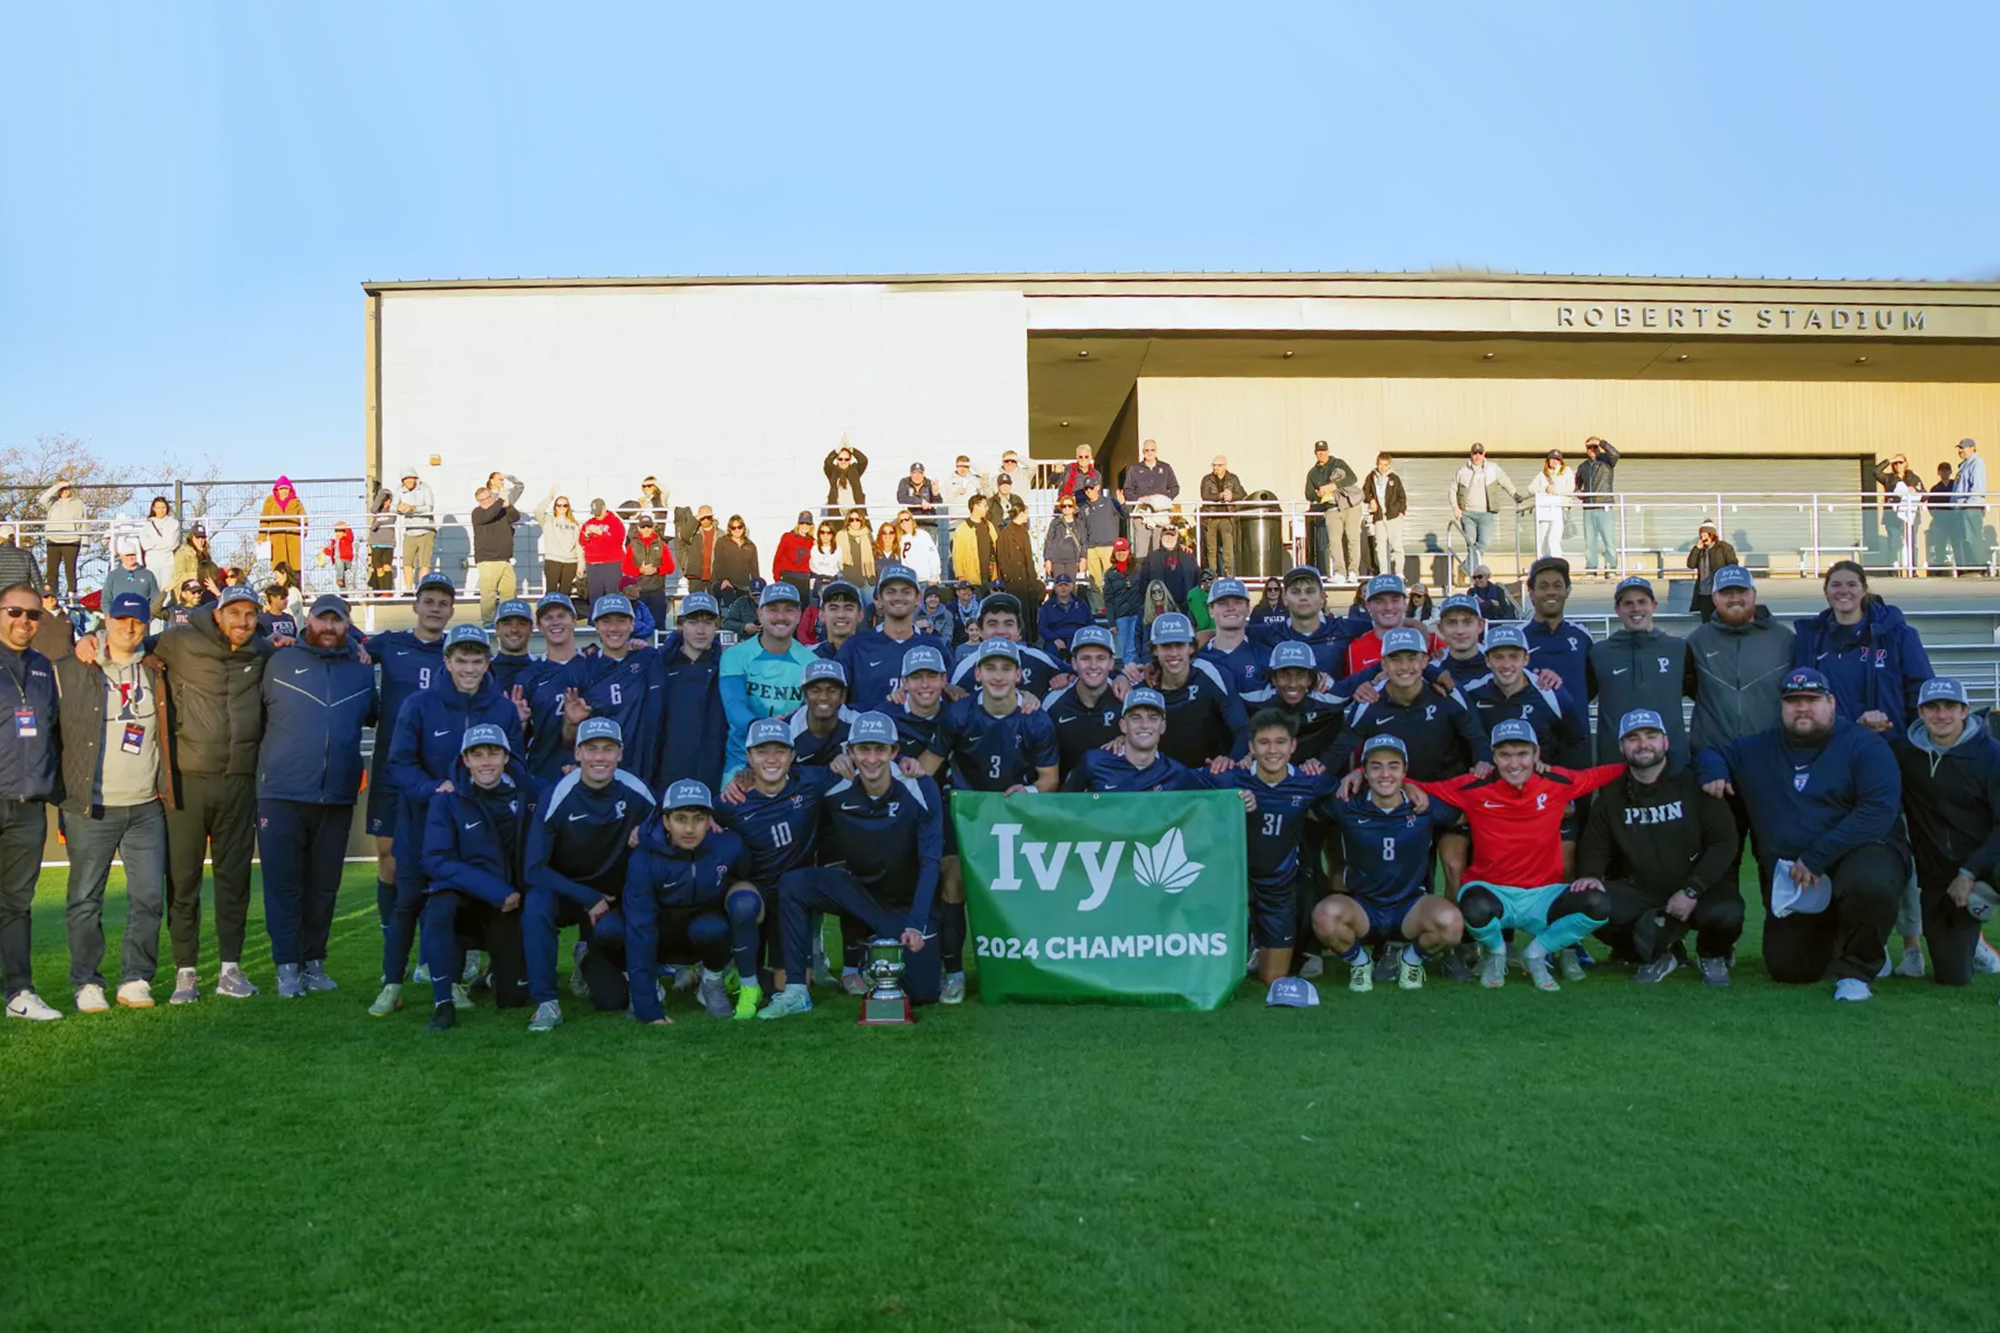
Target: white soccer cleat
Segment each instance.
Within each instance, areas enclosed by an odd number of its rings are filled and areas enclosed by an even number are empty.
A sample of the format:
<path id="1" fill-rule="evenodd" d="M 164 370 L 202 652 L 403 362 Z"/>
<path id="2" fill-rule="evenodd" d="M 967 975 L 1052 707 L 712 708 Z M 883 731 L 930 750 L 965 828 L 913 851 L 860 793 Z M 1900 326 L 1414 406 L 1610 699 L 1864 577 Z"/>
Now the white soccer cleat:
<path id="1" fill-rule="evenodd" d="M 1372 991 L 1373 983 L 1373 965 L 1368 951 L 1362 947 L 1359 960 L 1350 963 L 1350 975 L 1348 985 L 1350 993 L 1366 993 Z"/>

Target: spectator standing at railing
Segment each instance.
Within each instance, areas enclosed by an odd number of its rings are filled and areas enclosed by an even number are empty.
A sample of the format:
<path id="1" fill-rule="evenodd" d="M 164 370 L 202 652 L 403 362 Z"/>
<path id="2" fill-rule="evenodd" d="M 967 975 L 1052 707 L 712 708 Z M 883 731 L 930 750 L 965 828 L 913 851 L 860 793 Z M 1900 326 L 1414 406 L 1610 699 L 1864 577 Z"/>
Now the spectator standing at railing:
<path id="1" fill-rule="evenodd" d="M 982 590 L 994 579 L 996 566 L 994 550 L 997 534 L 989 520 L 991 501 L 984 494 L 975 494 L 968 502 L 968 521 L 953 533 L 951 557 L 953 577 L 960 582 Z"/>
<path id="2" fill-rule="evenodd" d="M 394 559 L 398 525 L 394 493 L 385 487 L 377 490 L 367 532 L 368 552 L 368 586 L 373 591 L 388 592 L 394 588 Z"/>
<path id="3" fill-rule="evenodd" d="M 929 523 L 942 515 L 943 497 L 935 483 L 929 480 L 922 462 L 912 462 L 907 475 L 898 482 L 896 496 L 898 506 L 907 510 L 922 522 Z"/>
<path id="4" fill-rule="evenodd" d="M 830 514 L 857 508 L 865 509 L 866 503 L 862 481 L 869 461 L 860 450 L 851 447 L 843 435 L 841 443 L 824 458 L 823 471 L 828 483 L 826 511 Z"/>
<path id="5" fill-rule="evenodd" d="M 471 513 L 473 557 L 479 585 L 479 620 L 482 625 L 491 621 L 496 603 L 513 598 L 517 590 L 517 579 L 513 564 L 515 528 L 522 517 L 504 494 L 489 487 L 482 487 L 475 494 L 475 505 Z"/>
<path id="6" fill-rule="evenodd" d="M 1014 496 L 1006 525 L 1001 529 L 996 544 L 995 555 L 999 576 L 1006 590 L 1021 602 L 1021 642 L 1032 644 L 1039 640 L 1038 613 L 1046 589 L 1033 548 L 1029 527 L 1029 513 L 1026 501 Z"/>
<path id="7" fill-rule="evenodd" d="M 1129 541 L 1123 537 L 1114 541 L 1112 562 L 1105 572 L 1102 593 L 1106 618 L 1116 635 L 1119 661 L 1129 663 L 1135 660 L 1138 649 L 1137 629 L 1141 609 L 1141 592 L 1143 573 L 1131 558 Z"/>
<path id="8" fill-rule="evenodd" d="M 1309 513 L 1307 562 L 1327 571 L 1328 577 L 1343 583 L 1351 581 L 1361 570 L 1364 508 L 1361 481 L 1347 462 L 1330 454 L 1328 442 L 1321 439 L 1314 444 L 1314 463 L 1306 475 L 1305 492 Z"/>
<path id="9" fill-rule="evenodd" d="M 1077 519 L 1082 532 L 1085 550 L 1085 568 L 1091 583 L 1101 589 L 1104 576 L 1112 561 L 1114 545 L 1119 540 L 1122 514 L 1121 505 L 1105 490 L 1101 476 L 1089 479 L 1077 500 Z"/>
<path id="10" fill-rule="evenodd" d="M 1899 453 L 1876 468 L 1875 478 L 1887 493 L 1882 519 L 1890 556 L 1900 573 L 1911 575 L 1915 572 L 1914 530 L 1922 505 L 1923 487 L 1908 469 L 1906 458 Z"/>
<path id="11" fill-rule="evenodd" d="M 1932 571 L 1940 570 L 1946 565 L 1951 517 L 1947 512 L 1955 486 L 1955 480 L 1950 463 L 1940 463 L 1937 470 L 1938 480 L 1926 493 L 1924 503 L 1929 511 L 1930 518 L 1926 541 L 1927 562 Z"/>
<path id="12" fill-rule="evenodd" d="M 137 532 L 142 562 L 151 570 L 163 590 L 172 584 L 175 553 L 181 542 L 181 523 L 173 514 L 171 504 L 165 496 L 156 496 L 150 501 L 148 517 L 140 524 Z"/>
<path id="13" fill-rule="evenodd" d="M 966 513 L 969 500 L 973 494 L 991 494 L 991 481 L 983 474 L 972 469 L 969 455 L 959 454 L 954 461 L 954 469 L 939 482 L 938 539 L 940 552 L 948 552 L 956 524 L 953 520 Z"/>
<path id="14" fill-rule="evenodd" d="M 423 576 L 430 572 L 435 549 L 436 524 L 434 496 L 429 486 L 421 481 L 414 465 L 406 466 L 400 479 L 402 488 L 395 507 L 401 518 L 403 556 L 402 585 L 405 591 L 413 591 Z"/>
<path id="15" fill-rule="evenodd" d="M 840 557 L 840 577 L 857 588 L 873 585 L 876 567 L 875 552 L 875 538 L 868 525 L 868 516 L 865 509 L 853 508 L 846 515 L 845 524 L 837 538 Z"/>
<path id="16" fill-rule="evenodd" d="M 1591 436 L 1584 443 L 1586 458 L 1575 470 L 1576 493 L 1582 505 L 1586 571 L 1594 576 L 1599 573 L 1598 556 L 1601 549 L 1604 559 L 1602 573 L 1609 578 L 1619 567 L 1615 517 L 1615 469 L 1621 458 L 1620 452 L 1600 437 Z"/>
<path id="17" fill-rule="evenodd" d="M 1168 510 L 1178 498 L 1181 488 L 1171 464 L 1159 460 L 1156 440 L 1148 439 L 1141 444 L 1141 459 L 1126 468 L 1114 493 L 1117 501 L 1127 514 L 1143 502 L 1157 510 Z M 1133 560 L 1143 561 L 1157 545 L 1157 529 L 1134 521 L 1129 530 Z"/>
<path id="18" fill-rule="evenodd" d="M 14 524 L 0 524 L 0 588 L 23 584 L 39 588 L 42 580 L 32 555 L 17 544 L 17 529 Z"/>
<path id="19" fill-rule="evenodd" d="M 281 475 L 273 485 L 271 493 L 263 502 L 257 540 L 268 547 L 266 558 L 273 567 L 282 564 L 295 571 L 301 568 L 301 541 L 305 520 L 305 506 L 287 477 Z"/>
<path id="20" fill-rule="evenodd" d="M 1157 582 L 1165 587 L 1172 601 L 1170 609 L 1177 610 L 1184 605 L 1188 589 L 1198 581 L 1198 566 L 1195 556 L 1180 544 L 1180 529 L 1171 526 L 1161 531 L 1159 544 L 1141 565 L 1138 580 L 1142 587 Z"/>
<path id="21" fill-rule="evenodd" d="M 917 516 L 909 509 L 898 513 L 897 524 L 900 562 L 915 574 L 921 587 L 937 582 L 942 573 L 939 549 L 931 532 L 920 526 Z"/>
<path id="22" fill-rule="evenodd" d="M 664 533 L 671 518 L 668 493 L 662 489 L 655 476 L 649 475 L 642 479 L 637 496 L 622 503 L 617 510 L 622 522 L 630 529 L 642 514 L 654 517 L 656 529 Z"/>
<path id="23" fill-rule="evenodd" d="M 1060 575 L 1068 575 L 1073 579 L 1082 573 L 1088 547 L 1088 540 L 1079 517 L 1078 497 L 1065 493 L 1058 499 L 1056 516 L 1051 521 L 1045 534 L 1043 546 L 1044 574 L 1050 578 Z M 1098 480 L 1093 472 L 1090 479 Z"/>
<path id="24" fill-rule="evenodd" d="M 1575 473 L 1568 469 L 1561 451 L 1552 449 L 1546 456 L 1543 468 L 1530 483 L 1530 490 L 1534 497 L 1535 554 L 1537 558 L 1563 558 L 1562 545 L 1567 512 L 1573 506 L 1576 487 Z"/>
<path id="25" fill-rule="evenodd" d="M 176 553 L 173 571 L 173 586 L 178 587 L 193 582 L 205 588 L 213 587 L 218 592 L 222 582 L 221 570 L 213 559 L 206 530 L 200 523 L 188 526 L 183 544 Z"/>
<path id="26" fill-rule="evenodd" d="M 337 588 L 344 591 L 350 589 L 355 562 L 355 540 L 352 528 L 345 521 L 337 521 L 334 525 L 333 534 L 327 545 L 319 551 L 334 571 Z"/>
<path id="27" fill-rule="evenodd" d="M 578 541 L 585 563 L 586 602 L 593 606 L 599 597 L 617 593 L 623 572 L 627 531 L 622 520 L 610 511 L 602 497 L 591 500 L 591 516 L 579 525 Z"/>
<path id="28" fill-rule="evenodd" d="M 164 593 L 150 569 L 140 563 L 136 540 L 129 535 L 118 538 L 118 549 L 113 566 L 107 573 L 102 590 L 101 603 L 107 612 L 116 598 L 125 595 L 136 595 L 144 598 L 155 614 L 164 602 Z"/>
<path id="29" fill-rule="evenodd" d="M 542 555 L 545 593 L 561 593 L 566 596 L 573 595 L 577 572 L 583 559 L 579 541 L 580 524 L 574 514 L 571 501 L 552 487 L 534 514 L 542 535 Z"/>
<path id="30" fill-rule="evenodd" d="M 1696 579 L 1689 609 L 1706 622 L 1713 616 L 1714 603 L 1712 595 L 1714 575 L 1721 567 L 1740 564 L 1737 551 L 1731 544 L 1720 538 L 1716 523 L 1705 519 L 1699 527 L 1696 541 L 1687 558 L 1687 567 L 1695 572 Z"/>
<path id="31" fill-rule="evenodd" d="M 1232 574 L 1236 571 L 1235 539 L 1237 522 L 1234 514 L 1246 495 L 1242 482 L 1229 468 L 1226 456 L 1218 454 L 1212 461 L 1211 472 L 1203 477 L 1200 487 L 1200 498 L 1205 512 L 1203 531 L 1207 546 L 1209 566 L 1219 573 Z"/>
<path id="32" fill-rule="evenodd" d="M 736 588 L 747 588 L 758 575 L 759 565 L 758 549 L 748 536 L 746 520 L 740 515 L 730 515 L 725 524 L 722 539 L 715 544 L 712 565 L 712 577 L 718 582 L 726 580 Z"/>
<path id="33" fill-rule="evenodd" d="M 691 533 L 683 532 L 674 544 L 677 548 L 676 560 L 682 572 L 684 592 L 712 592 L 722 576 L 715 571 L 716 550 L 721 534 L 711 506 L 705 504 L 696 508 L 694 529 Z M 735 580 L 736 586 L 743 586 L 748 580 Z"/>
<path id="34" fill-rule="evenodd" d="M 1094 479 L 1101 484 L 1102 476 L 1094 461 L 1093 451 L 1089 445 L 1083 444 L 1076 447 L 1074 462 L 1067 466 L 1059 482 L 1058 491 L 1059 498 L 1067 498 L 1079 495 L 1089 481 Z"/>
<path id="35" fill-rule="evenodd" d="M 1985 537 L 1986 487 L 1984 465 L 1974 438 L 1963 438 L 1956 446 L 1959 463 L 1954 483 L 1954 521 L 1952 529 L 1956 563 L 1960 571 L 1984 572 L 1989 560 Z"/>
<path id="36" fill-rule="evenodd" d="M 774 580 L 788 582 L 800 592 L 802 600 L 808 597 L 812 584 L 811 559 L 814 547 L 814 518 L 810 511 L 801 511 L 797 516 L 794 527 L 779 538 L 774 554 L 772 576 Z M 737 587 L 747 589 L 750 581 L 746 580 Z"/>
<path id="37" fill-rule="evenodd" d="M 651 513 L 642 511 L 627 538 L 622 568 L 623 575 L 631 581 L 633 600 L 641 604 L 651 613 L 653 624 L 659 626 L 666 623 L 665 578 L 675 572 L 675 564 L 665 537 Z"/>
<path id="38" fill-rule="evenodd" d="M 1404 558 L 1403 528 L 1407 505 L 1407 496 L 1401 477 L 1395 472 L 1392 454 L 1380 452 L 1374 469 L 1363 482 L 1363 495 L 1369 518 L 1377 571 L 1402 577 Z"/>
<path id="39" fill-rule="evenodd" d="M 1469 452 L 1468 461 L 1455 472 L 1451 488 L 1451 499 L 1454 521 L 1459 524 L 1468 548 L 1465 564 L 1468 568 L 1479 564 L 1483 552 L 1495 544 L 1497 501 L 1504 496 L 1510 505 L 1518 505 L 1523 495 L 1499 465 L 1489 462 L 1484 444 L 1475 441 Z"/>
<path id="40" fill-rule="evenodd" d="M 61 597 L 61 571 L 67 571 L 71 599 L 79 597 L 82 591 L 78 582 L 77 565 L 81 546 L 86 536 L 86 507 L 71 481 L 62 478 L 40 493 L 39 502 L 45 514 L 43 533 L 47 557 L 47 580 Z"/>

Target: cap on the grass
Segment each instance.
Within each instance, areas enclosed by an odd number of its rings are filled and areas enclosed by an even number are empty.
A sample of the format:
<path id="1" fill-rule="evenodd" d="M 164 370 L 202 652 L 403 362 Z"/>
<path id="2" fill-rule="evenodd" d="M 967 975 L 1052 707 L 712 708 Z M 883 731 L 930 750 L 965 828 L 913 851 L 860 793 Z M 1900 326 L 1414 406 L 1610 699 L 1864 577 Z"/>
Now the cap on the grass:
<path id="1" fill-rule="evenodd" d="M 893 747 L 899 743 L 899 734 L 893 720 L 882 712 L 870 711 L 855 717 L 850 724 L 847 742 L 849 746 L 864 744 L 881 744 Z"/>
<path id="2" fill-rule="evenodd" d="M 769 744 L 781 744 L 788 748 L 795 747 L 790 722 L 786 718 L 771 717 L 754 720 L 747 729 L 745 746 L 746 750 Z"/>
<path id="3" fill-rule="evenodd" d="M 714 807 L 712 794 L 707 784 L 695 779 L 680 779 L 671 784 L 665 795 L 662 808 L 667 811 L 697 808 L 712 811 Z"/>
<path id="4" fill-rule="evenodd" d="M 1657 711 L 1650 709 L 1634 709 L 1626 712 L 1620 719 L 1618 734 L 1620 740 L 1635 731 L 1645 729 L 1659 730 L 1664 733 L 1666 729 L 1664 719 Z"/>
<path id="5" fill-rule="evenodd" d="M 479 723 L 467 728 L 462 737 L 460 751 L 463 753 L 479 746 L 495 746 L 511 753 L 511 746 L 507 735 L 502 727 L 491 723 Z"/>
<path id="6" fill-rule="evenodd" d="M 1267 993 L 1266 1007 L 1315 1007 L 1321 1002 L 1318 992 L 1306 978 L 1287 976 L 1278 979 L 1272 983 Z"/>

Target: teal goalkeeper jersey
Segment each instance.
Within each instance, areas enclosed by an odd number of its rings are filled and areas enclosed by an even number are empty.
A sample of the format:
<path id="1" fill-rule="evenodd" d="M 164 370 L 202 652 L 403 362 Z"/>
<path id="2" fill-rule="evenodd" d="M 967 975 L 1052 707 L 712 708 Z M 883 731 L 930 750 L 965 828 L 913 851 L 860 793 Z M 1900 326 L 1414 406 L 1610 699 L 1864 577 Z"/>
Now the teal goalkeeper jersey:
<path id="1" fill-rule="evenodd" d="M 807 666 L 817 659 L 813 651 L 794 640 L 786 654 L 771 654 L 763 648 L 760 637 L 753 637 L 725 649 L 720 658 L 719 687 L 730 727 L 724 780 L 743 765 L 745 758 L 745 738 L 750 722 L 767 717 L 788 715 L 802 706 L 802 679 Z"/>

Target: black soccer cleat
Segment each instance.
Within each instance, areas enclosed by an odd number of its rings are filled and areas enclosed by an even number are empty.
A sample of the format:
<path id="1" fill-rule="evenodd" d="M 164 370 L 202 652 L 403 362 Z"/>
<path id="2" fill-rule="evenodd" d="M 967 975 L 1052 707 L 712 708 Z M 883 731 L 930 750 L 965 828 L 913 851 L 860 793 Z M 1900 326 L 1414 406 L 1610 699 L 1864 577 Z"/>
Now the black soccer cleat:
<path id="1" fill-rule="evenodd" d="M 427 1026 L 427 1030 L 438 1032 L 450 1030 L 457 1025 L 457 1005 L 449 1000 L 435 1005 L 433 1015 Z"/>

